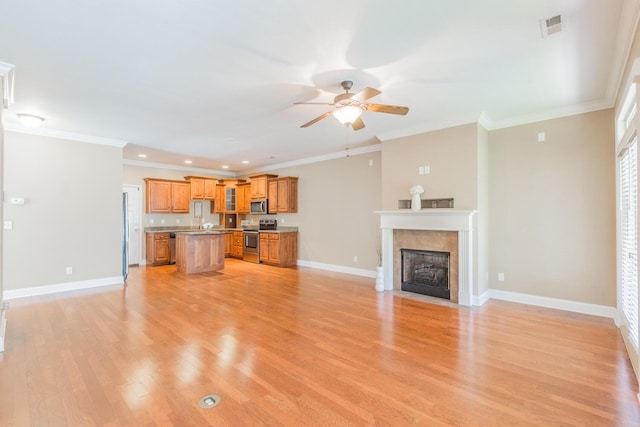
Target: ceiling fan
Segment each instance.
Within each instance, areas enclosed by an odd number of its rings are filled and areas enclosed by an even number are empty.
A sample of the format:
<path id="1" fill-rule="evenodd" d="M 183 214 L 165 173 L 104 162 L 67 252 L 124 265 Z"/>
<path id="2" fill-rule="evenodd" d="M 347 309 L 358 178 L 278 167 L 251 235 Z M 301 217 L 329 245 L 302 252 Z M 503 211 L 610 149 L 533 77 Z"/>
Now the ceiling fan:
<path id="1" fill-rule="evenodd" d="M 371 87 L 367 87 L 357 93 L 350 93 L 349 91 L 353 85 L 353 81 L 341 81 L 341 85 L 345 92 L 336 96 L 333 103 L 311 102 L 297 102 L 293 104 L 314 104 L 335 106 L 334 110 L 327 112 L 300 126 L 303 128 L 308 127 L 325 118 L 332 115 L 343 124 L 350 126 L 356 131 L 366 127 L 360 116 L 363 111 L 369 111 L 381 113 L 386 113 L 402 115 L 406 115 L 409 110 L 409 107 L 367 103 L 365 101 L 382 93 L 380 91 Z"/>

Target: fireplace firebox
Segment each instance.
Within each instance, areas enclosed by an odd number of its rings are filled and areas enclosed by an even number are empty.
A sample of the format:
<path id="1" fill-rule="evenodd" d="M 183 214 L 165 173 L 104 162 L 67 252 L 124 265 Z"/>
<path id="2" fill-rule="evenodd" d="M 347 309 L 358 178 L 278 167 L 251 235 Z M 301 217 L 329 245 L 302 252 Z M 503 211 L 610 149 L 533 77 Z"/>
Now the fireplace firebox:
<path id="1" fill-rule="evenodd" d="M 401 249 L 401 290 L 450 300 L 449 275 L 450 253 L 448 252 L 408 249 Z"/>

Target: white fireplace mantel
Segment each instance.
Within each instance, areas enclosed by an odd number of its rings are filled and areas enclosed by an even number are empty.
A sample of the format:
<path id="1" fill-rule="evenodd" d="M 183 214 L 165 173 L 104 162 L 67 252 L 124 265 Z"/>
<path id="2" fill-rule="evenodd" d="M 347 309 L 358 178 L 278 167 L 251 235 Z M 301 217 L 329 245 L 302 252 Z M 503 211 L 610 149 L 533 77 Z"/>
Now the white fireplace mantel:
<path id="1" fill-rule="evenodd" d="M 394 254 L 393 229 L 419 230 L 458 231 L 458 271 L 459 289 L 458 301 L 459 305 L 471 306 L 474 286 L 474 278 L 473 274 L 475 258 L 473 253 L 474 221 L 475 210 L 445 209 L 425 209 L 418 211 L 407 210 L 387 211 L 375 211 L 380 217 L 380 225 L 382 232 L 382 264 L 384 277 L 383 284 L 383 289 L 376 290 L 394 290 L 393 276 Z"/>

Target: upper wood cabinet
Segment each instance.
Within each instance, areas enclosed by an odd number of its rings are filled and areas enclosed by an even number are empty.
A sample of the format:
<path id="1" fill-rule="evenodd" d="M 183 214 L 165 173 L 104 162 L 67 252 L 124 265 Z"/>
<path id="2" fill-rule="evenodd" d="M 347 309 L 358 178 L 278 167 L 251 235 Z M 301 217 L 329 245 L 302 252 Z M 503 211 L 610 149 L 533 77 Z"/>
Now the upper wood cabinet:
<path id="1" fill-rule="evenodd" d="M 250 213 L 251 189 L 251 184 L 247 182 L 248 183 L 240 183 L 236 185 L 236 207 L 237 213 Z"/>
<path id="2" fill-rule="evenodd" d="M 260 174 L 262 175 L 249 176 L 251 185 L 250 196 L 251 199 L 263 199 L 268 197 L 268 189 L 267 184 L 269 179 L 275 178 L 279 175 L 265 174 Z"/>
<path id="3" fill-rule="evenodd" d="M 216 184 L 215 189 L 215 200 L 212 204 L 212 213 L 225 213 L 225 184 Z"/>
<path id="4" fill-rule="evenodd" d="M 211 178 L 198 177 L 190 176 L 186 176 L 185 180 L 189 181 L 191 190 L 191 199 L 198 200 L 215 200 L 215 191 L 217 179 Z"/>
<path id="5" fill-rule="evenodd" d="M 298 177 L 280 177 L 282 178 L 268 179 L 268 197 L 269 201 L 268 210 L 269 213 L 297 213 L 298 183 Z"/>
<path id="6" fill-rule="evenodd" d="M 145 178 L 145 194 L 146 198 L 145 203 L 145 213 L 189 213 L 190 207 L 191 187 L 189 182 L 183 181 L 161 180 L 162 179 Z"/>

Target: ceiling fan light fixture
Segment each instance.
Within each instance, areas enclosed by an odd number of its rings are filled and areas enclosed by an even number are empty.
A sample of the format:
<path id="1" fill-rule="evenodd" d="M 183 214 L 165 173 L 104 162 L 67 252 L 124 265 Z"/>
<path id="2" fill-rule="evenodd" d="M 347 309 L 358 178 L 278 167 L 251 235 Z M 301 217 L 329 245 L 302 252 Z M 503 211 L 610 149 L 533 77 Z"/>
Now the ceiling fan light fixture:
<path id="1" fill-rule="evenodd" d="M 17 114 L 17 116 L 22 124 L 27 127 L 34 128 L 36 128 L 40 126 L 45 120 L 44 118 L 39 116 L 28 114 Z"/>
<path id="2" fill-rule="evenodd" d="M 346 125 L 351 124 L 361 116 L 363 110 L 357 106 L 349 105 L 336 108 L 332 113 L 335 118 L 342 124 Z"/>

